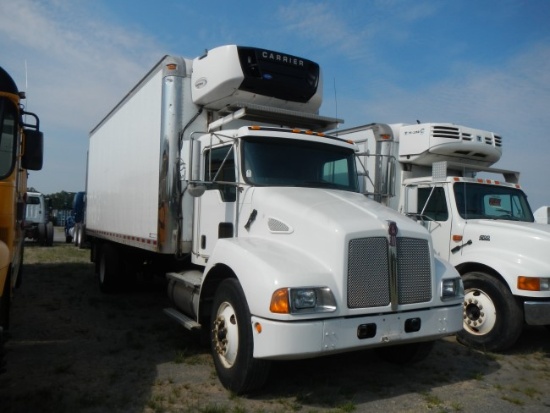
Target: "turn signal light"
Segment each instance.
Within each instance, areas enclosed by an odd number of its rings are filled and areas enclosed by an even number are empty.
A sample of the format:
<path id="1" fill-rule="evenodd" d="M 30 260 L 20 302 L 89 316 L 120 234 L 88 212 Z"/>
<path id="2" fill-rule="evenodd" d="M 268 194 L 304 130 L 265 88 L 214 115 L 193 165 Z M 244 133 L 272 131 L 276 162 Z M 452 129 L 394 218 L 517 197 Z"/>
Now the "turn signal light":
<path id="1" fill-rule="evenodd" d="M 288 289 L 286 288 L 276 290 L 273 294 L 270 305 L 270 311 L 274 313 L 286 314 L 290 314 L 290 309 Z"/>
<path id="2" fill-rule="evenodd" d="M 549 279 L 545 278 L 533 277 L 519 276 L 517 284 L 519 290 L 536 291 L 545 291 L 549 289 Z"/>

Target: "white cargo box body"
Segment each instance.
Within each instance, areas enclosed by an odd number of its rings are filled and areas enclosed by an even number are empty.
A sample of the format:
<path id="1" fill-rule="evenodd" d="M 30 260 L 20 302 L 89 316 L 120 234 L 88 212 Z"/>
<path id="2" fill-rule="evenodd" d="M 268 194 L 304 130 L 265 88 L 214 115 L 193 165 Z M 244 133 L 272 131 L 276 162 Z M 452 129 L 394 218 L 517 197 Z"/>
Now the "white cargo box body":
<path id="1" fill-rule="evenodd" d="M 86 225 L 88 230 L 102 237 L 118 239 L 122 242 L 152 250 L 156 250 L 159 204 L 159 170 L 161 128 L 162 70 L 157 70 L 115 109 L 90 135 L 88 161 Z"/>

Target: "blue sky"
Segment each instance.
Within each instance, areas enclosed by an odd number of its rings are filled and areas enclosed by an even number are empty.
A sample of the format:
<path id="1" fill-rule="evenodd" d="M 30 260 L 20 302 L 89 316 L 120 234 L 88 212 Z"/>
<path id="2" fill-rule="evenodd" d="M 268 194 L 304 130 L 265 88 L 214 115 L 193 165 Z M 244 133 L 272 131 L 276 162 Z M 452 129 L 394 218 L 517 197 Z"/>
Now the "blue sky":
<path id="1" fill-rule="evenodd" d="M 142 0 L 0 0 L 0 65 L 12 74 L 20 89 L 27 92 L 27 109 L 39 114 L 45 137 L 45 165 L 42 171 L 30 173 L 29 184 L 44 193 L 84 190 L 88 132 L 165 53 L 193 58 L 214 47 L 229 44 L 261 47 L 310 59 L 320 64 L 324 74 L 324 102 L 319 114 L 344 118 L 344 128 L 374 122 L 397 123 L 448 122 L 495 131 L 504 137 L 504 156 L 496 166 L 521 171 L 521 182 L 534 210 L 550 203 L 550 64 L 550 0 L 418 1 L 390 0 L 263 1 L 165 0 L 161 2 Z"/>

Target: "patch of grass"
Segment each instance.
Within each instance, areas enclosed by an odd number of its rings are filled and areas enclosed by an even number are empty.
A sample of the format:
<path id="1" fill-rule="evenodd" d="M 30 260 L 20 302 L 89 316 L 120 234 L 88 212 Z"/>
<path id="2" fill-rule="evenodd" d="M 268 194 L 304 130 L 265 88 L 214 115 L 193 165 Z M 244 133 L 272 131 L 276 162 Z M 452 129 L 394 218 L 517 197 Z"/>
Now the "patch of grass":
<path id="1" fill-rule="evenodd" d="M 484 380 L 484 374 L 480 372 L 475 372 L 473 375 L 473 379 L 478 380 L 476 381 L 480 381 Z"/>
<path id="2" fill-rule="evenodd" d="M 91 265 L 89 257 L 90 257 L 90 251 L 86 249 L 80 249 L 71 244 L 63 245 L 55 244 L 55 247 L 44 247 L 32 244 L 33 243 L 26 243 L 24 251 L 24 264 L 48 264 L 71 263 L 87 263 Z"/>
<path id="3" fill-rule="evenodd" d="M 340 411 L 347 413 L 355 411 L 357 408 L 356 404 L 350 401 L 348 401 L 338 407 Z"/>
<path id="4" fill-rule="evenodd" d="M 517 398 L 506 396 L 502 396 L 502 400 L 504 400 L 516 405 L 521 406 L 525 403 L 521 400 Z"/>
<path id="5" fill-rule="evenodd" d="M 428 406 L 428 408 L 431 408 L 440 406 L 444 403 L 443 402 L 439 397 L 433 394 L 429 393 L 422 393 L 422 395 Z"/>
<path id="6" fill-rule="evenodd" d="M 179 364 L 197 365 L 206 364 L 205 359 L 195 352 L 186 348 L 177 351 L 174 359 L 174 363 Z"/>

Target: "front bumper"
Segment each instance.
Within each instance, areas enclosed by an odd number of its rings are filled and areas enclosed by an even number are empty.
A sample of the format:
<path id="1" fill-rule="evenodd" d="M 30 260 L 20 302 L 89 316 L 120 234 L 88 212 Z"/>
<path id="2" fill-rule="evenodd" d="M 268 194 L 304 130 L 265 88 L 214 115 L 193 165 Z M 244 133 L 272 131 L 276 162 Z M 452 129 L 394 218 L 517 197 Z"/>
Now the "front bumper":
<path id="1" fill-rule="evenodd" d="M 462 329 L 462 303 L 451 307 L 434 308 L 426 310 L 348 318 L 337 318 L 321 320 L 308 320 L 300 322 L 290 322 L 270 320 L 252 316 L 252 326 L 261 323 L 261 333 L 254 329 L 254 357 L 259 358 L 284 360 L 306 358 L 383 346 L 433 340 L 454 334 Z M 420 327 L 418 331 L 406 332 L 405 324 L 412 319 L 420 319 Z M 367 334 L 368 338 L 359 338 L 359 330 L 365 331 L 366 325 L 372 334 Z"/>
<path id="2" fill-rule="evenodd" d="M 539 302 L 531 301 L 525 301 L 524 306 L 525 322 L 529 325 L 550 325 L 550 301 Z"/>

